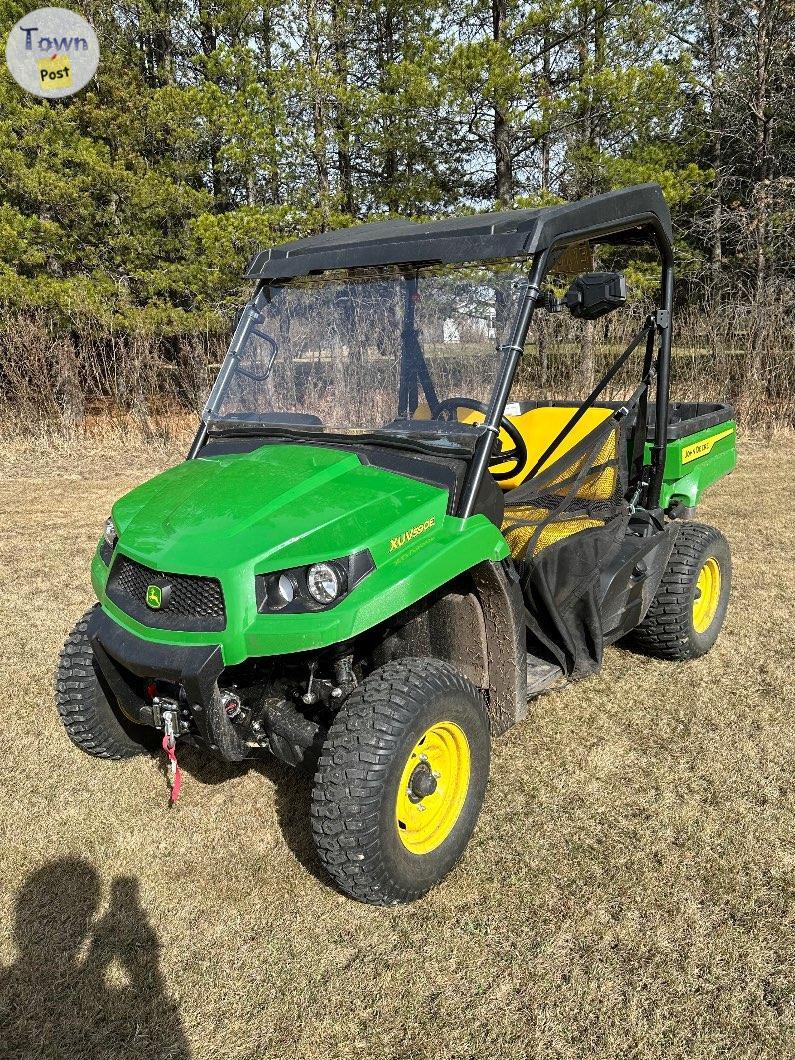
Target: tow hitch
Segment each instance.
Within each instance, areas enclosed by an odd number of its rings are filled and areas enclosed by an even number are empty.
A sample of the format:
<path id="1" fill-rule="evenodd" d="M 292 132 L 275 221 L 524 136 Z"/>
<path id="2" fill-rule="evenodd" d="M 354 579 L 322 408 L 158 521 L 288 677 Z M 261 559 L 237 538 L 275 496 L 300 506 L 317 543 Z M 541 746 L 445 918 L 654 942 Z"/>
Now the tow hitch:
<path id="1" fill-rule="evenodd" d="M 176 738 L 178 734 L 179 720 L 177 704 L 172 701 L 154 699 L 152 708 L 156 708 L 162 720 L 162 727 L 164 733 L 161 746 L 167 757 L 167 775 L 170 791 L 169 805 L 174 806 L 178 800 L 181 788 L 181 773 L 176 754 Z"/>

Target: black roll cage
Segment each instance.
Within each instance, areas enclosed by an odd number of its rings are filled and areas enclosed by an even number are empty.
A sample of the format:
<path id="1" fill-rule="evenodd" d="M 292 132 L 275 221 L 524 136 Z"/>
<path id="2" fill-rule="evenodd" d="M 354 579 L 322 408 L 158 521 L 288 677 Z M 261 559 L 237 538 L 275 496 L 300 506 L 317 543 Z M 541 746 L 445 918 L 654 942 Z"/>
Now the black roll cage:
<path id="1" fill-rule="evenodd" d="M 498 378 L 455 513 L 463 519 L 471 515 L 490 460 L 545 278 L 560 250 L 585 241 L 656 245 L 661 259 L 661 291 L 658 309 L 578 409 L 530 474 L 535 473 L 598 396 L 644 337 L 646 342 L 641 388 L 629 451 L 636 504 L 652 509 L 659 507 L 667 442 L 674 273 L 671 220 L 658 185 L 645 185 L 575 203 L 538 210 L 514 211 L 418 225 L 408 222 L 377 223 L 297 241 L 255 256 L 245 275 L 258 281 L 254 295 L 242 313 L 205 409 L 209 413 L 218 406 L 271 285 L 332 269 L 398 264 L 406 267 L 406 307 L 398 405 L 400 413 L 417 407 L 418 384 L 423 387 L 432 409 L 437 401 L 414 325 L 414 292 L 417 268 L 444 262 L 464 262 L 520 254 L 517 239 L 532 265 L 516 313 L 509 341 L 499 347 L 502 357 Z M 652 378 L 655 382 L 656 423 L 648 474 L 644 476 L 648 394 Z M 195 459 L 206 440 L 209 427 L 204 416 L 186 458 Z"/>
<path id="2" fill-rule="evenodd" d="M 636 503 L 647 508 L 658 508 L 662 485 L 667 441 L 674 272 L 673 249 L 664 226 L 650 219 L 647 223 L 651 229 L 662 260 L 660 301 L 658 310 L 652 315 L 627 349 L 617 359 L 531 471 L 531 475 L 537 472 L 585 411 L 593 405 L 604 388 L 642 339 L 647 338 L 642 377 L 647 381 L 640 396 L 632 434 L 631 449 L 632 468 L 638 490 Z M 528 281 L 516 317 L 510 341 L 502 346 L 503 358 L 499 378 L 485 422 L 485 429 L 478 441 L 472 464 L 460 498 L 458 514 L 462 519 L 472 514 L 483 477 L 488 468 L 493 448 L 535 312 L 541 298 L 543 281 L 549 268 L 553 252 L 582 241 L 581 237 L 562 239 L 534 256 Z M 653 377 L 655 381 L 656 423 L 648 480 L 642 480 L 647 420 L 648 389 Z M 611 227 L 606 233 L 588 234 L 589 241 L 598 242 L 600 235 L 618 235 L 622 227 Z M 659 339 L 656 360 L 653 355 L 655 334 Z"/>

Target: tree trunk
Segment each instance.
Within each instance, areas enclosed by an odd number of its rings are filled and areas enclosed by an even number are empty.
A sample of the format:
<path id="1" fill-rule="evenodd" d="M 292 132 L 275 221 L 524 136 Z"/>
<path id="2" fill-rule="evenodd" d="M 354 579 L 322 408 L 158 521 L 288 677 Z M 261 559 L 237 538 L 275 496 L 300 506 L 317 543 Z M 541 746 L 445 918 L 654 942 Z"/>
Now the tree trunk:
<path id="1" fill-rule="evenodd" d="M 595 77 L 604 72 L 606 54 L 605 31 L 605 4 L 603 0 L 593 6 L 593 58 L 590 70 Z M 594 157 L 600 152 L 603 117 L 595 91 L 592 87 L 590 93 L 589 118 L 589 143 Z M 593 181 L 593 192 L 601 191 Z"/>
<path id="2" fill-rule="evenodd" d="M 550 187 L 550 179 L 552 142 L 551 129 L 548 120 L 545 115 L 543 130 L 540 137 L 540 180 L 542 192 L 548 192 Z M 545 30 L 543 42 L 541 99 L 542 103 L 546 104 L 552 95 L 551 74 L 551 56 L 552 42 L 548 25 Z"/>
<path id="3" fill-rule="evenodd" d="M 574 134 L 580 142 L 590 146 L 592 140 L 592 90 L 587 81 L 591 66 L 590 55 L 590 19 L 591 7 L 587 4 L 580 3 L 577 8 L 578 30 L 576 41 L 577 63 L 576 74 L 579 97 L 577 127 Z M 581 166 L 575 182 L 574 197 L 581 198 L 593 193 L 590 173 Z"/>
<path id="4" fill-rule="evenodd" d="M 710 256 L 712 277 L 715 282 L 720 282 L 723 259 L 723 221 L 722 198 L 723 193 L 722 120 L 723 51 L 719 0 L 705 0 L 705 15 L 707 27 L 707 57 L 710 81 L 710 137 L 713 169 L 715 173 L 710 238 Z"/>
<path id="5" fill-rule="evenodd" d="M 778 4 L 773 0 L 761 0 L 754 8 L 757 20 L 755 39 L 755 77 L 752 109 L 754 114 L 755 140 L 754 204 L 756 248 L 756 288 L 758 296 L 762 294 L 767 274 L 770 193 L 769 184 L 770 173 L 771 121 L 769 87 L 774 21 Z"/>
<path id="6" fill-rule="evenodd" d="M 323 213 L 328 209 L 329 187 L 329 177 L 326 153 L 326 126 L 325 103 L 323 92 L 320 44 L 316 4 L 315 0 L 309 0 L 307 11 L 307 44 L 309 67 L 313 133 L 312 153 L 317 173 L 317 191 Z"/>
<path id="7" fill-rule="evenodd" d="M 269 204 L 278 205 L 281 201 L 277 150 L 278 134 L 276 119 L 276 96 L 273 54 L 274 39 L 272 9 L 264 7 L 262 18 L 262 52 L 266 74 L 269 106 L 266 121 L 270 140 L 266 168 L 266 178 Z"/>
<path id="8" fill-rule="evenodd" d="M 379 89 L 383 95 L 388 91 L 387 70 L 396 60 L 395 24 L 391 5 L 386 3 L 383 10 L 383 18 L 378 18 L 379 33 L 378 60 L 379 65 L 378 80 Z M 388 114 L 384 119 L 384 145 L 383 172 L 386 203 L 390 209 L 394 209 L 395 201 L 390 187 L 398 174 L 398 155 L 393 139 L 393 118 Z"/>
<path id="9" fill-rule="evenodd" d="M 332 25 L 334 64 L 337 83 L 337 98 L 334 116 L 334 127 L 337 146 L 337 158 L 342 204 L 345 211 L 351 215 L 355 213 L 352 173 L 350 125 L 347 99 L 348 83 L 348 62 L 349 30 L 347 19 L 347 6 L 339 0 L 335 0 L 332 7 Z"/>
<path id="10" fill-rule="evenodd" d="M 216 212 L 222 212 L 226 205 L 226 196 L 222 170 L 219 160 L 219 144 L 214 132 L 210 129 L 209 140 L 207 149 L 213 200 L 213 207 Z M 212 12 L 206 0 L 199 0 L 199 23 L 202 54 L 207 58 L 211 57 L 216 50 L 218 39 L 217 27 L 214 22 Z"/>
<path id="11" fill-rule="evenodd" d="M 500 206 L 507 207 L 512 203 L 514 189 L 511 144 L 511 132 L 508 116 L 508 105 L 507 100 L 496 98 L 494 102 L 493 127 L 493 143 L 495 166 L 495 196 Z M 507 16 L 507 0 L 492 0 L 492 20 L 493 40 L 498 43 L 502 40 L 504 24 Z"/>

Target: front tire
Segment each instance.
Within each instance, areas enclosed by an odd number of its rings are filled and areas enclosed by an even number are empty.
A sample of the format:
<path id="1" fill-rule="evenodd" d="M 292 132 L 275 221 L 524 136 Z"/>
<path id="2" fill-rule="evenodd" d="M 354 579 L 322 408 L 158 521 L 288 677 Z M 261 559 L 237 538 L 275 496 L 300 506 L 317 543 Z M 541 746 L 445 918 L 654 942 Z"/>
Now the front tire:
<path id="1" fill-rule="evenodd" d="M 648 612 L 641 623 L 627 638 L 627 645 L 646 654 L 669 660 L 684 661 L 704 655 L 714 646 L 725 620 L 731 585 L 731 561 L 728 541 L 719 531 L 705 524 L 689 523 L 681 527 L 662 579 Z"/>
<path id="2" fill-rule="evenodd" d="M 483 700 L 476 687 L 449 664 L 435 659 L 408 659 L 389 663 L 371 674 L 351 694 L 334 719 L 321 752 L 312 795 L 311 817 L 315 845 L 321 861 L 342 892 L 359 901 L 386 906 L 416 900 L 437 884 L 461 858 L 475 826 L 485 793 L 490 759 L 490 732 Z"/>
<path id="3" fill-rule="evenodd" d="M 56 705 L 66 732 L 72 742 L 83 751 L 93 756 L 108 759 L 123 759 L 146 753 L 154 749 L 154 739 L 150 730 L 135 724 L 120 714 L 105 689 L 97 667 L 88 633 L 89 621 L 98 604 L 83 616 L 67 639 L 60 655 L 56 679 Z"/>

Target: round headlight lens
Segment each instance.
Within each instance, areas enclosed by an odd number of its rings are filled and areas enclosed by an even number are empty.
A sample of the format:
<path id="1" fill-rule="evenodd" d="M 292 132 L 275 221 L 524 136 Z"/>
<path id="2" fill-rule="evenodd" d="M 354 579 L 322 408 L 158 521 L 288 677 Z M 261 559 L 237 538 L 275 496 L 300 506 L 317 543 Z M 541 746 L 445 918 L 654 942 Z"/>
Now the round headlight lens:
<path id="1" fill-rule="evenodd" d="M 319 563 L 310 567 L 307 573 L 307 587 L 310 594 L 318 603 L 325 604 L 333 602 L 340 594 L 342 586 L 342 581 L 340 573 L 333 565 L 326 563 Z"/>
<path id="2" fill-rule="evenodd" d="M 279 609 L 288 605 L 294 600 L 296 588 L 293 578 L 286 574 L 281 574 L 272 578 L 269 583 L 268 588 L 268 602 L 271 608 Z"/>
<path id="3" fill-rule="evenodd" d="M 115 525 L 111 516 L 106 521 L 103 534 L 104 534 L 104 539 L 111 549 L 115 548 L 118 537 Z"/>

